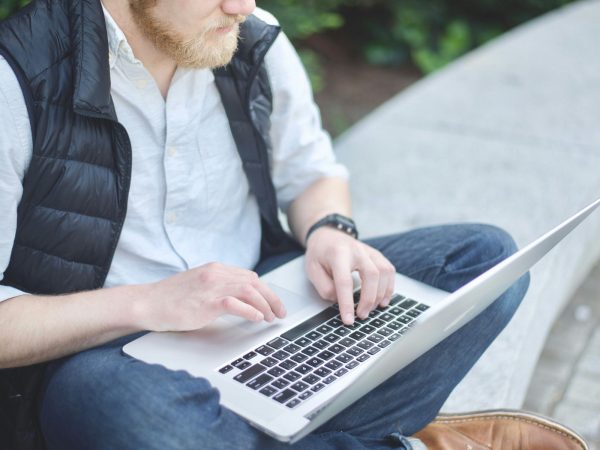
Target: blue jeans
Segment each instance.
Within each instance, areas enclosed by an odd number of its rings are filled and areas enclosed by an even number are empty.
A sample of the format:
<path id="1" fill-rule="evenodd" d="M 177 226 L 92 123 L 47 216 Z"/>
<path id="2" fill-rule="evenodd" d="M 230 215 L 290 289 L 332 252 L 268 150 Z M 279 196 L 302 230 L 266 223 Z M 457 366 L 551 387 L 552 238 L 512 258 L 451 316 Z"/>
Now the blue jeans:
<path id="1" fill-rule="evenodd" d="M 219 394 L 205 379 L 192 377 L 182 371 L 173 372 L 158 365 L 149 365 L 121 353 L 121 346 L 139 335 L 127 337 L 55 362 L 47 371 L 45 389 L 40 406 L 40 421 L 49 449 L 236 449 L 366 449 L 411 448 L 402 436 L 410 436 L 428 424 L 435 416 L 453 389 L 510 320 L 527 290 L 529 278 L 524 276 L 481 314 L 360 400 L 340 413 L 313 433 L 293 446 L 280 443 L 252 427 L 234 413 L 219 404 Z M 449 225 L 422 229 L 366 241 L 379 250 L 395 265 L 398 272 L 448 291 L 454 291 L 515 251 L 514 241 L 503 230 L 485 225 Z M 260 274 L 272 269 L 299 254 L 284 254 L 261 261 L 256 269 Z"/>

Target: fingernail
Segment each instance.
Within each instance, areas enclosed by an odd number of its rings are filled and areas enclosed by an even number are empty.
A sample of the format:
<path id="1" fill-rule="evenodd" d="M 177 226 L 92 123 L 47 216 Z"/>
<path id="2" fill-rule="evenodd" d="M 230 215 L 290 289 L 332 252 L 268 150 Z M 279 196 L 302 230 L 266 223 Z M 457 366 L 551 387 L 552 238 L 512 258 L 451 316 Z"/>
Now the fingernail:
<path id="1" fill-rule="evenodd" d="M 279 316 L 282 318 L 286 316 L 287 312 L 284 306 L 282 305 L 280 308 L 279 312 Z"/>
<path id="2" fill-rule="evenodd" d="M 352 325 L 354 321 L 354 315 L 351 313 L 345 313 L 343 316 L 343 321 L 349 325 Z"/>
<path id="3" fill-rule="evenodd" d="M 258 312 L 256 314 L 256 319 L 254 319 L 258 322 L 264 320 L 264 315 L 262 313 Z"/>
<path id="4" fill-rule="evenodd" d="M 385 307 L 389 306 L 390 300 L 389 298 L 385 299 L 384 299 L 382 303 L 382 306 Z"/>

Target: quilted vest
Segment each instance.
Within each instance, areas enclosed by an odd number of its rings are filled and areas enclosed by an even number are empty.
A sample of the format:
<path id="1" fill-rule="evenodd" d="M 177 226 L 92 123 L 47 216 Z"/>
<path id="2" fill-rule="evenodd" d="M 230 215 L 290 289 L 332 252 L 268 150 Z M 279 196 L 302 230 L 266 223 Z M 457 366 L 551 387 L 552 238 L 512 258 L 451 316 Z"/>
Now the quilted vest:
<path id="1" fill-rule="evenodd" d="M 33 140 L 33 157 L 23 181 L 23 195 L 18 208 L 16 236 L 9 264 L 0 283 L 34 294 L 53 295 L 100 288 L 104 285 L 125 218 L 131 174 L 131 145 L 126 129 L 118 122 L 111 96 L 107 37 L 104 16 L 99 0 L 37 0 L 0 24 L 0 53 L 12 67 L 18 79 L 27 105 Z M 266 53 L 279 33 L 279 27 L 269 26 L 252 16 L 242 25 L 240 46 L 229 66 L 214 71 L 216 81 L 251 190 L 258 202 L 262 227 L 261 257 L 301 247 L 283 229 L 278 219 L 275 191 L 271 180 L 268 154 L 271 149 L 269 134 L 272 99 L 268 76 L 263 63 Z M 42 365 L 0 371 L 0 449 L 24 449 L 43 448 L 36 422 L 36 401 L 44 369 Z"/>

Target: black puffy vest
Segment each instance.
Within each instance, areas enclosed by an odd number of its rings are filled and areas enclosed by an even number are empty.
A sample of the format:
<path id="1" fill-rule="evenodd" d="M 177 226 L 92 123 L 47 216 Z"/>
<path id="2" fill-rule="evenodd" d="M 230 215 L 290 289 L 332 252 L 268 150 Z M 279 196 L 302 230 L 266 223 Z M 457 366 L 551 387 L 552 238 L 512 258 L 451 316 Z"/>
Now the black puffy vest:
<path id="1" fill-rule="evenodd" d="M 111 98 L 107 35 L 100 0 L 38 0 L 0 24 L 0 53 L 11 65 L 20 83 L 28 110 L 33 140 L 33 156 L 24 180 L 23 196 L 18 208 L 17 232 L 9 264 L 0 283 L 34 294 L 60 294 L 103 287 L 125 218 L 131 173 L 131 147 L 127 132 L 118 121 Z M 275 192 L 270 175 L 268 155 L 271 145 L 269 137 L 272 100 L 268 77 L 263 62 L 266 53 L 279 33 L 279 28 L 267 25 L 253 16 L 242 25 L 240 47 L 229 66 L 215 71 L 215 78 L 252 193 L 256 196 L 260 209 L 262 228 L 261 257 L 301 247 L 282 229 L 278 219 Z M 40 448 L 41 440 L 36 431 L 36 397 L 44 365 L 0 371 L 0 449 Z"/>

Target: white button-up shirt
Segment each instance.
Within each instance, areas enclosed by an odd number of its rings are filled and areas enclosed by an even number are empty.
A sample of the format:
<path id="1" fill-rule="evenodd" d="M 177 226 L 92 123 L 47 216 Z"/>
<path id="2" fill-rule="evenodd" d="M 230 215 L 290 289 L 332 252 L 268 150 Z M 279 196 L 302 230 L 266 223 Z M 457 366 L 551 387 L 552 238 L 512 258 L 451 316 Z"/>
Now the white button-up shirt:
<path id="1" fill-rule="evenodd" d="M 261 236 L 260 217 L 256 200 L 250 192 L 212 72 L 208 70 L 177 69 L 165 100 L 149 72 L 135 56 L 122 31 L 105 10 L 108 36 L 111 92 L 118 118 L 128 131 L 132 145 L 132 176 L 127 215 L 105 286 L 152 282 L 213 260 L 250 269 L 258 262 Z M 285 211 L 291 202 L 313 182 L 322 177 L 348 177 L 345 168 L 336 163 L 329 137 L 323 130 L 306 75 L 297 55 L 286 36 L 281 33 L 265 58 L 273 92 L 272 137 L 274 150 L 270 156 L 273 180 L 280 208 Z M 26 107 L 17 81 L 9 65 L 0 58 L 0 237 L 0 278 L 8 264 L 15 236 L 17 207 L 22 194 L 22 181 L 32 155 L 32 139 Z M 0 301 L 23 293 L 14 289 L 0 286 Z M 268 23 L 275 20 L 262 10 L 255 13 Z"/>

